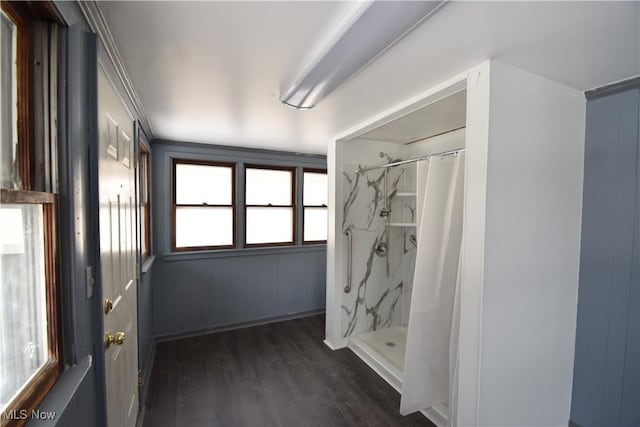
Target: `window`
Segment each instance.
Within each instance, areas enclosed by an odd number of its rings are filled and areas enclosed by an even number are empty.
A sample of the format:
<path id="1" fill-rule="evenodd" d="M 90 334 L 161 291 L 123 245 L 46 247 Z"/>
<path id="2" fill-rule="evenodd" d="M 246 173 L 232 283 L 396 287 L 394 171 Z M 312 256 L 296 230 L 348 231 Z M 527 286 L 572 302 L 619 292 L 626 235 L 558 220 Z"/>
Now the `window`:
<path id="1" fill-rule="evenodd" d="M 325 170 L 321 170 L 305 169 L 303 173 L 303 243 L 323 243 L 327 241 L 328 222 L 327 224 L 328 216 L 327 210 L 328 194 L 327 174 Z"/>
<path id="2" fill-rule="evenodd" d="M 32 410 L 47 393 L 57 378 L 60 369 L 57 330 L 57 315 L 55 241 L 55 196 L 50 193 L 1 189 L 0 226 L 3 230 L 0 236 L 0 278 L 2 285 L 0 289 L 0 413 L 5 414 L 12 410 Z M 0 419 L 0 424 L 4 425 L 4 419 Z"/>
<path id="3" fill-rule="evenodd" d="M 0 425 L 12 424 L 10 413 L 23 410 L 28 413 L 38 405 L 56 381 L 61 368 L 58 328 L 59 315 L 56 279 L 56 198 L 55 194 L 57 167 L 55 159 L 55 108 L 48 107 L 57 105 L 55 88 L 44 82 L 55 82 L 57 77 L 55 65 L 56 40 L 48 25 L 32 25 L 33 21 L 53 20 L 51 6 L 41 3 L 2 1 L 0 17 L 0 115 L 0 278 L 0 415 Z"/>
<path id="4" fill-rule="evenodd" d="M 325 243 L 327 238 L 328 201 L 327 174 L 325 169 L 303 169 L 295 167 L 248 164 L 240 166 L 244 179 L 244 201 L 239 208 L 243 214 L 237 221 L 235 195 L 240 189 L 235 182 L 235 164 L 209 161 L 173 159 L 173 251 L 222 249 L 232 249 L 237 247 L 235 243 L 235 227 L 239 225 L 243 248 L 278 246 L 294 246 L 301 239 L 303 244 L 314 244 Z M 301 176 L 302 188 L 297 185 L 296 176 Z M 141 154 L 141 171 L 145 165 L 144 154 Z"/>
<path id="5" fill-rule="evenodd" d="M 245 171 L 245 246 L 263 246 L 292 245 L 295 241 L 295 187 L 294 182 L 295 168 L 281 168 L 262 166 L 246 166 Z"/>
<path id="6" fill-rule="evenodd" d="M 174 180 L 173 203 L 173 251 L 182 251 L 233 248 L 235 241 L 235 191 L 235 164 L 174 159 L 173 176 Z"/>
<path id="7" fill-rule="evenodd" d="M 150 159 L 149 152 L 143 143 L 140 143 L 139 177 L 140 181 L 140 204 L 141 238 L 141 257 L 143 261 L 148 258 L 151 252 L 151 238 L 150 215 Z"/>
<path id="8" fill-rule="evenodd" d="M 3 10 L 1 14 L 1 25 L 0 32 L 1 42 L 0 51 L 1 79 L 2 89 L 0 93 L 2 105 L 1 117 L 2 123 L 2 140 L 0 158 L 0 187 L 5 188 L 20 188 L 21 182 L 19 162 L 20 158 L 18 140 L 18 98 L 17 94 L 18 88 L 18 73 L 17 66 L 18 62 L 17 41 L 18 28 L 16 24 Z"/>

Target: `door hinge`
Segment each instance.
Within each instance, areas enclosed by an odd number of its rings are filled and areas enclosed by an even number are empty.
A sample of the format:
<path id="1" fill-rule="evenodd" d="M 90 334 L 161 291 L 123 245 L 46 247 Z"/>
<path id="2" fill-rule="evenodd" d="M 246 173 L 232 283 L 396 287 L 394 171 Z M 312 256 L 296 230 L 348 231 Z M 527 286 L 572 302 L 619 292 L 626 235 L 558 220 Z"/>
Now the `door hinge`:
<path id="1" fill-rule="evenodd" d="M 135 265 L 136 278 L 139 282 L 140 278 L 140 267 L 139 263 L 136 262 Z"/>
<path id="2" fill-rule="evenodd" d="M 134 167 L 138 168 L 138 155 L 135 151 L 133 154 L 133 163 Z"/>
<path id="3" fill-rule="evenodd" d="M 138 384 L 140 387 L 143 383 L 142 371 L 140 370 L 138 370 L 138 374 L 137 379 Z"/>

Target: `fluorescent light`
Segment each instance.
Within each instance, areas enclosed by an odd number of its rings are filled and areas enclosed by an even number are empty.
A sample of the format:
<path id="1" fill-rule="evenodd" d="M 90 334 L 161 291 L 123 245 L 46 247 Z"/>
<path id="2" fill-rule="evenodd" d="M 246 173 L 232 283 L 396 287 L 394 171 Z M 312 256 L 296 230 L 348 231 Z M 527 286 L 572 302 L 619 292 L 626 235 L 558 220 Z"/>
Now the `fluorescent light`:
<path id="1" fill-rule="evenodd" d="M 280 101 L 284 104 L 301 109 L 309 109 L 335 89 L 348 80 L 395 43 L 437 9 L 444 1 L 375 1 L 356 3 L 354 7 L 342 22 L 341 26 L 332 40 L 299 71 L 281 90 Z"/>

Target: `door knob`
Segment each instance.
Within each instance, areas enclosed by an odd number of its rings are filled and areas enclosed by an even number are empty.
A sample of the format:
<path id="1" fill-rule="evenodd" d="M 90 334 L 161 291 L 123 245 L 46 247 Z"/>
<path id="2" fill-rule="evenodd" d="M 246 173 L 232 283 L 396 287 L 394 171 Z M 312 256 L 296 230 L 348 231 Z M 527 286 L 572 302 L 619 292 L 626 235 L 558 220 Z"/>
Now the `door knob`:
<path id="1" fill-rule="evenodd" d="M 118 332 L 114 334 L 110 333 L 106 333 L 105 336 L 105 346 L 108 347 L 113 344 L 118 345 L 122 345 L 125 343 L 126 339 L 126 334 L 123 332 Z"/>
<path id="2" fill-rule="evenodd" d="M 113 301 L 107 298 L 104 302 L 104 311 L 105 315 L 109 313 L 113 308 Z"/>

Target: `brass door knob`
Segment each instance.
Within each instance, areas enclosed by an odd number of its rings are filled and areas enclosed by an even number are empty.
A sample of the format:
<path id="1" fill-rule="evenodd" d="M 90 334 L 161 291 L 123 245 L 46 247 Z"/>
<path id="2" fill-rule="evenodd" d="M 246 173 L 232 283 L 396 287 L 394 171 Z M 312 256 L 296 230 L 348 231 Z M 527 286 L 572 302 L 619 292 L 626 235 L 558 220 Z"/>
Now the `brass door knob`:
<path id="1" fill-rule="evenodd" d="M 109 313 L 113 308 L 113 301 L 107 298 L 104 302 L 104 311 L 105 315 Z"/>
<path id="2" fill-rule="evenodd" d="M 118 345 L 122 345 L 125 343 L 126 339 L 126 334 L 123 332 L 118 332 L 114 334 L 110 333 L 106 333 L 105 336 L 105 346 L 108 347 L 113 344 Z"/>

